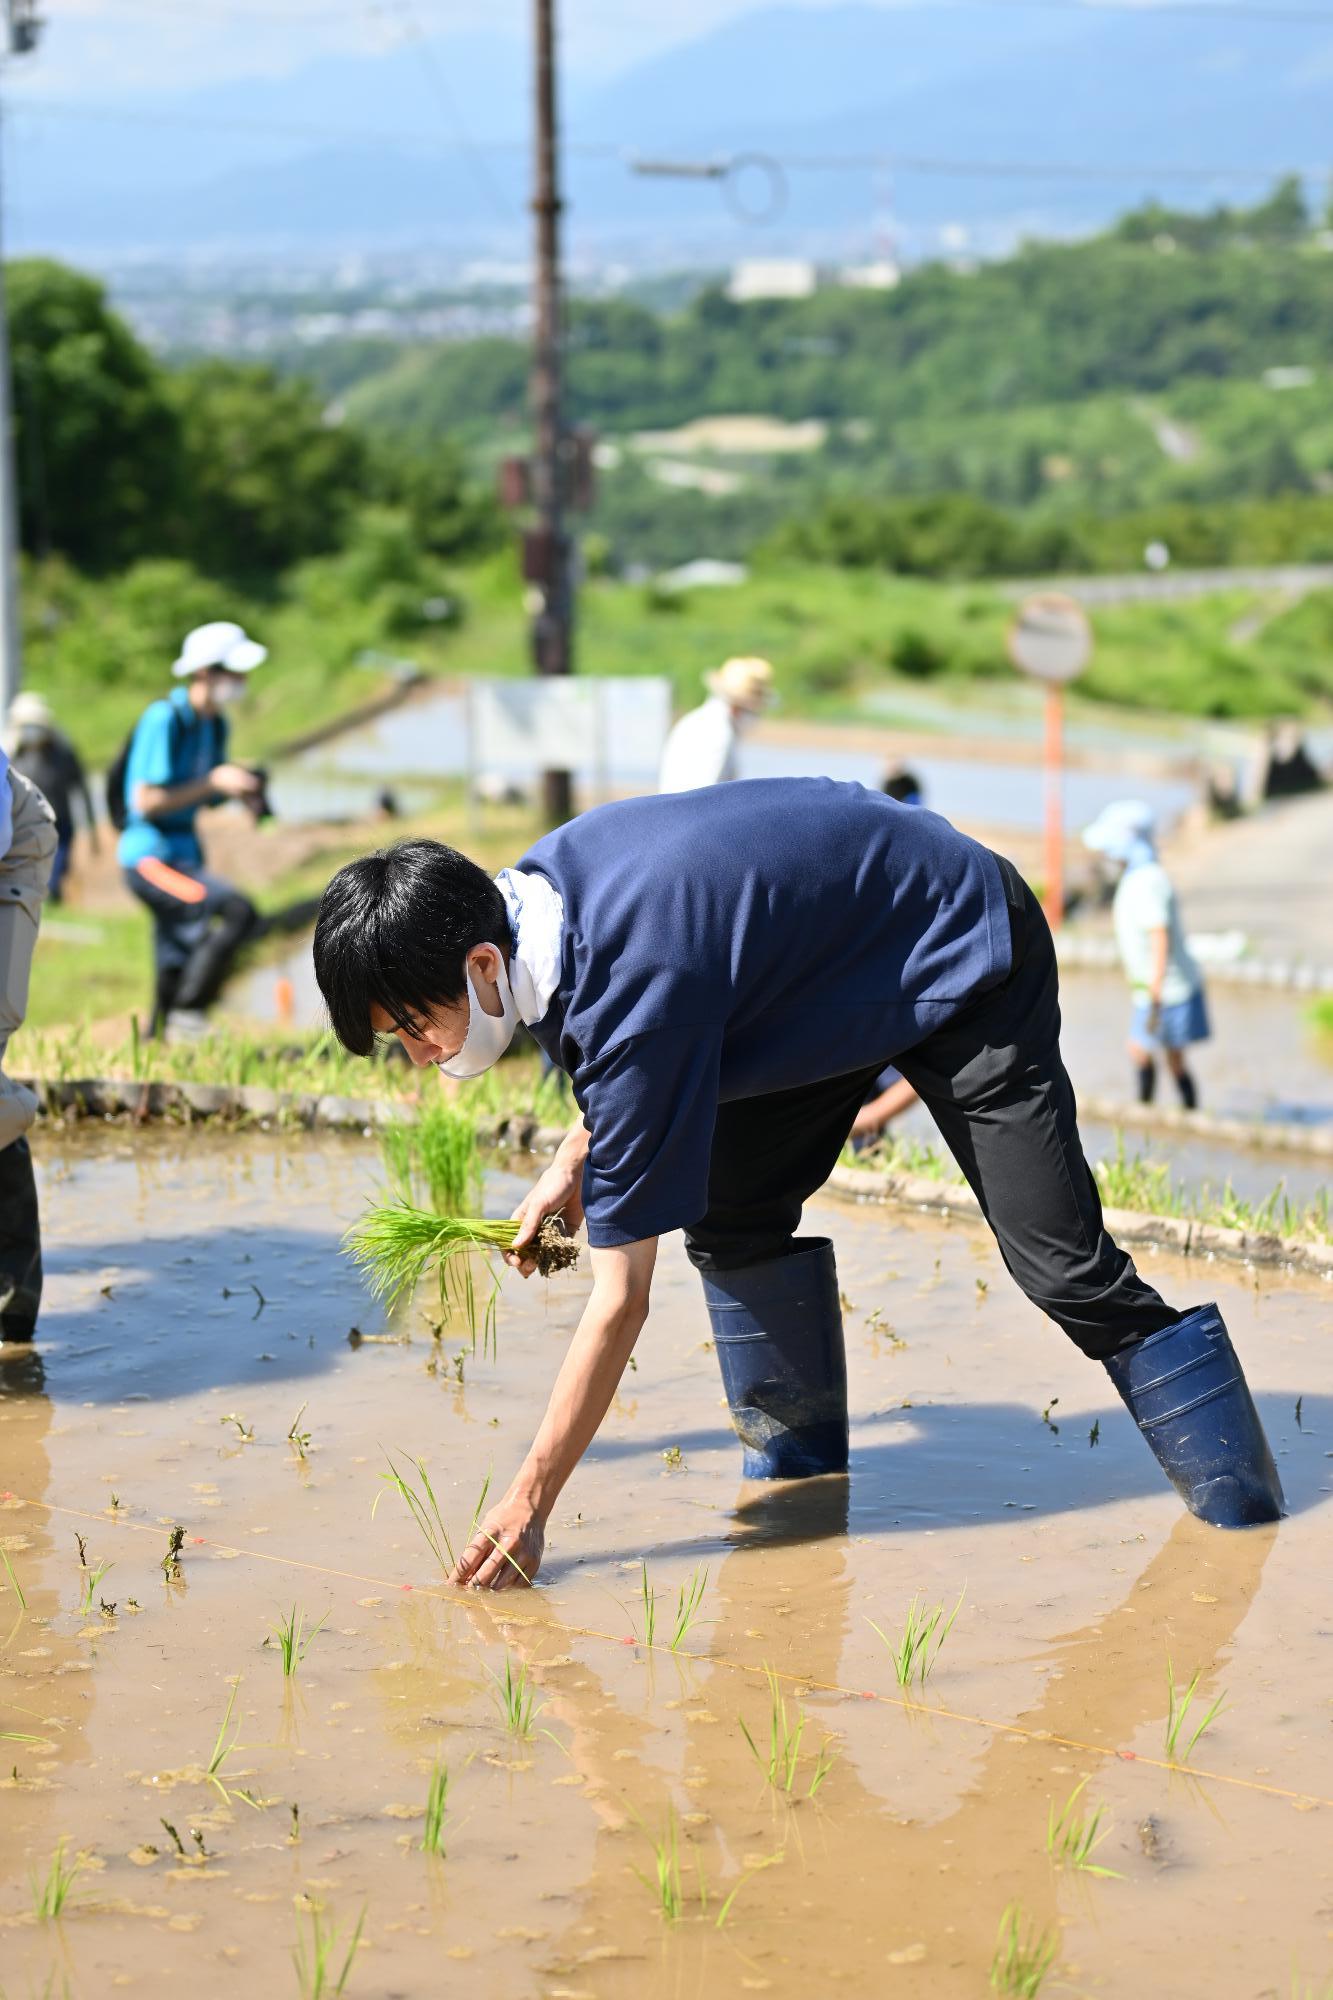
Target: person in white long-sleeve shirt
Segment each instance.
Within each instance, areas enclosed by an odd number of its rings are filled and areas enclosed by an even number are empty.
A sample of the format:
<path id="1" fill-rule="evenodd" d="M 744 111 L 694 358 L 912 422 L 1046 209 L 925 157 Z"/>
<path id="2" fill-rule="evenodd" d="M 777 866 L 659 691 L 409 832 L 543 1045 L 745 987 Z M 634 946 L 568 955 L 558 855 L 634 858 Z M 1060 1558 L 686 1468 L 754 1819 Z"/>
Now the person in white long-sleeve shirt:
<path id="1" fill-rule="evenodd" d="M 42 1278 L 37 1198 L 26 1134 L 39 1106 L 33 1092 L 3 1074 L 3 1062 L 9 1039 L 21 1024 L 26 1010 L 30 971 L 42 906 L 57 845 L 55 814 L 41 791 L 11 766 L 0 748 L 0 1342 L 31 1340 L 40 1301 Z"/>
<path id="2" fill-rule="evenodd" d="M 664 749 L 658 791 L 669 794 L 730 781 L 738 775 L 737 752 L 739 737 L 747 722 L 770 705 L 773 698 L 773 669 L 765 659 L 736 657 L 703 678 L 709 699 L 680 718 L 669 733 Z"/>

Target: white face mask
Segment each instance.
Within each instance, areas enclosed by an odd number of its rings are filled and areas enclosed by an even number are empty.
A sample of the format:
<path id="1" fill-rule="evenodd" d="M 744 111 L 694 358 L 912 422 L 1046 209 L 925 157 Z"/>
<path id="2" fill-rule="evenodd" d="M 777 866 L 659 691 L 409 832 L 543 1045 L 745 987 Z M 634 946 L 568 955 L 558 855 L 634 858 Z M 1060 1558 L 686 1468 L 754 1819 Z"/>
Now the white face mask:
<path id="1" fill-rule="evenodd" d="M 492 1067 L 505 1053 L 514 1035 L 518 1016 L 502 956 L 498 964 L 496 984 L 502 1005 L 502 1013 L 498 1017 L 488 1014 L 478 1003 L 472 966 L 466 967 L 469 1012 L 467 1031 L 462 1045 L 453 1057 L 438 1062 L 436 1066 L 442 1073 L 459 1080 L 475 1077 Z"/>
<path id="2" fill-rule="evenodd" d="M 210 700 L 215 707 L 224 707 L 232 705 L 242 697 L 245 692 L 245 683 L 231 676 L 213 678 L 210 689 Z"/>

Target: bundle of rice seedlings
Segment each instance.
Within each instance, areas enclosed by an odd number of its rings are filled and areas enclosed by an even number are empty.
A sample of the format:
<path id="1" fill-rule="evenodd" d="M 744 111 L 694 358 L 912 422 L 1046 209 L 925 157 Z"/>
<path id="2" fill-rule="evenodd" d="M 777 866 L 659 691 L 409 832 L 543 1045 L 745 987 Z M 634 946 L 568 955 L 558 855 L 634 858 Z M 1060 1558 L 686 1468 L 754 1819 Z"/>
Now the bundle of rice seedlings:
<path id="1" fill-rule="evenodd" d="M 519 1229 L 518 1222 L 436 1214 L 401 1201 L 373 1207 L 348 1233 L 347 1246 L 355 1264 L 367 1275 L 372 1293 L 390 1306 L 413 1293 L 432 1266 L 437 1273 L 442 1308 L 448 1316 L 460 1311 L 475 1342 L 478 1325 L 482 1326 L 484 1348 L 494 1339 L 494 1309 L 499 1277 L 489 1259 L 512 1248 Z M 578 1247 L 555 1218 L 545 1220 L 530 1250 L 538 1270 L 545 1276 L 577 1265 Z M 492 1288 L 484 1305 L 479 1305 L 473 1266 L 473 1255 L 479 1255 L 487 1268 Z"/>

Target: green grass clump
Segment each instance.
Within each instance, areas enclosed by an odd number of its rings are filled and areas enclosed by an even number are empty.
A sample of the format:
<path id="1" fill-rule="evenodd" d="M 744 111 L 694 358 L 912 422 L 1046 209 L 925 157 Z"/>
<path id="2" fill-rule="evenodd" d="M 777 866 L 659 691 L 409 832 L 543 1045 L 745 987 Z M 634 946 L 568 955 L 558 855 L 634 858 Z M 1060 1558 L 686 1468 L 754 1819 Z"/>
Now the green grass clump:
<path id="1" fill-rule="evenodd" d="M 457 1216 L 476 1203 L 480 1191 L 481 1173 L 474 1115 L 469 1110 L 438 1095 L 422 1101 L 415 1123 L 389 1126 L 381 1137 L 382 1152 L 393 1189 L 402 1201 L 412 1203 L 423 1190 L 429 1205 L 438 1215 Z"/>
<path id="2" fill-rule="evenodd" d="M 1099 1804 L 1090 1815 L 1079 1811 L 1079 1799 L 1087 1783 L 1085 1778 L 1076 1786 L 1058 1815 L 1052 1802 L 1048 1809 L 1046 1848 L 1048 1855 L 1060 1866 L 1099 1877 L 1121 1879 L 1118 1872 L 1094 1862 L 1091 1857 L 1111 1831 L 1101 1826 L 1106 1807 Z"/>
<path id="3" fill-rule="evenodd" d="M 927 1612 L 918 1593 L 910 1604 L 902 1633 L 895 1643 L 873 1620 L 866 1620 L 888 1649 L 898 1685 L 906 1689 L 915 1680 L 923 1687 L 953 1626 L 965 1596 L 964 1590 L 946 1620 L 942 1603 Z"/>
<path id="4" fill-rule="evenodd" d="M 1202 1676 L 1201 1670 L 1197 1670 L 1186 1687 L 1181 1689 L 1176 1682 L 1172 1662 L 1168 1654 L 1168 1709 L 1164 1737 L 1167 1757 L 1180 1762 L 1187 1762 L 1194 1747 L 1223 1707 L 1226 1699 L 1225 1693 L 1219 1695 L 1189 1734 L 1185 1734 L 1188 1722 Z"/>
<path id="5" fill-rule="evenodd" d="M 1003 1912 L 990 1972 L 990 1984 L 995 1992 L 1022 2000 L 1032 2000 L 1039 1992 L 1056 1953 L 1059 1939 L 1044 1927 L 1039 1933 L 1030 1920 L 1024 1929 L 1021 1905 L 1012 1902 Z"/>
<path id="6" fill-rule="evenodd" d="M 309 1913 L 308 1935 L 298 1919 L 297 1940 L 293 1955 L 301 2000 L 326 2000 L 326 1996 L 340 1996 L 344 1992 L 360 1942 L 365 1920 L 365 1906 L 361 1911 L 346 1948 L 340 1968 L 336 1965 L 335 1954 L 341 1941 L 341 1933 L 336 1926 L 326 1926 L 324 1913 L 318 1904 L 312 1904 Z"/>

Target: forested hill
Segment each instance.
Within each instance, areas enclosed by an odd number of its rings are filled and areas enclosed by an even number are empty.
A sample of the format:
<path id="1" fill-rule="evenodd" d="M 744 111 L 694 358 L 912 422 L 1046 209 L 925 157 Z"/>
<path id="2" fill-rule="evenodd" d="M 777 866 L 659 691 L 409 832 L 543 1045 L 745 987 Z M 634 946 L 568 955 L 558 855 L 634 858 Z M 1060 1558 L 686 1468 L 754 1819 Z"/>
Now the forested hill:
<path id="1" fill-rule="evenodd" d="M 702 414 L 744 411 L 785 417 L 886 422 L 1077 401 L 1105 393 L 1155 393 L 1186 381 L 1253 380 L 1274 367 L 1324 369 L 1333 363 L 1333 237 L 1306 218 L 1297 191 L 1287 184 L 1256 210 L 1197 219 L 1150 208 L 1125 219 L 1113 233 L 1075 245 L 1031 245 L 1007 260 L 963 271 L 939 263 L 916 270 L 891 292 L 828 288 L 807 299 L 735 304 L 716 288 L 701 294 L 682 315 L 665 319 L 624 301 L 574 303 L 570 320 L 570 394 L 575 417 L 609 431 L 671 426 Z M 414 438 L 486 432 L 525 421 L 527 351 L 521 342 L 488 339 L 401 354 L 351 391 L 348 408 L 366 425 Z"/>

